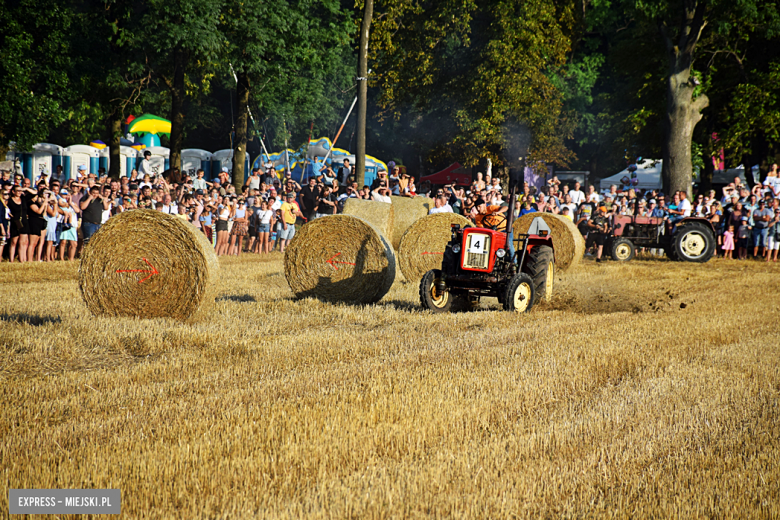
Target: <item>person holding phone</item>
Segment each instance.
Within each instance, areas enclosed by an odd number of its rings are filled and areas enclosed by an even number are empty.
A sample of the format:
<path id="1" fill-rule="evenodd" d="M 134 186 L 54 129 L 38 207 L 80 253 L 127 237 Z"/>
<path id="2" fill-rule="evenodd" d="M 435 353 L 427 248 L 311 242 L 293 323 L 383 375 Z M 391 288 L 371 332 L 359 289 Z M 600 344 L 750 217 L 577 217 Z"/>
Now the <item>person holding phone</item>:
<path id="1" fill-rule="evenodd" d="M 82 212 L 82 226 L 83 242 L 86 245 L 94 234 L 101 227 L 103 210 L 109 210 L 110 206 L 110 201 L 101 195 L 99 186 L 95 185 L 89 189 L 86 197 L 82 198 L 79 205 Z"/>

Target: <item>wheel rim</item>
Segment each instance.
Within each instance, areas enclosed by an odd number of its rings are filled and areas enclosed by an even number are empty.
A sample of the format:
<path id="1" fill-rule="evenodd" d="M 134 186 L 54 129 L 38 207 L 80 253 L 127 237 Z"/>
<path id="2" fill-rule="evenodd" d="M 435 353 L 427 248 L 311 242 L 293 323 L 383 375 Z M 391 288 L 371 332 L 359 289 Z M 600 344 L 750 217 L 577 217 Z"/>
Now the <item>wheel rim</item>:
<path id="1" fill-rule="evenodd" d="M 545 300 L 550 301 L 553 293 L 554 275 L 554 263 L 550 262 L 548 265 L 547 274 L 546 273 Z"/>
<path id="2" fill-rule="evenodd" d="M 619 261 L 624 261 L 630 259 L 631 249 L 626 243 L 620 243 L 616 248 L 616 255 Z"/>
<path id="3" fill-rule="evenodd" d="M 439 280 L 438 278 L 433 280 L 429 289 L 432 304 L 438 308 L 441 308 L 445 306 L 449 298 L 449 292 L 445 291 L 439 294 L 436 290 L 436 285 Z"/>
<path id="4" fill-rule="evenodd" d="M 513 295 L 514 306 L 515 312 L 523 312 L 527 309 L 530 302 L 531 292 L 531 288 L 529 284 L 525 282 L 519 284 Z"/>
<path id="5" fill-rule="evenodd" d="M 693 258 L 701 256 L 704 252 L 706 248 L 706 239 L 700 232 L 692 231 L 682 237 L 680 244 L 681 250 L 686 257 Z"/>

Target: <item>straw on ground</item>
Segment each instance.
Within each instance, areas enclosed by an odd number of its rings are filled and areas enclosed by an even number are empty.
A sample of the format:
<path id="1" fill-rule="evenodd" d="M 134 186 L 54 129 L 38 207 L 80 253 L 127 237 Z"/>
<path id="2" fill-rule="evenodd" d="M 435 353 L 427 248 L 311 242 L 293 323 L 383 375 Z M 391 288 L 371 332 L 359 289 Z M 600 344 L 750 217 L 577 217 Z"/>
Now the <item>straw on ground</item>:
<path id="1" fill-rule="evenodd" d="M 780 268 L 759 263 L 715 260 L 703 265 L 644 259 L 625 264 L 585 262 L 578 272 L 562 277 L 552 303 L 540 303 L 529 315 L 515 316 L 496 310 L 436 315 L 419 311 L 416 284 L 396 284 L 377 305 L 357 306 L 294 299 L 283 276 L 281 256 L 224 258 L 221 294 L 209 320 L 190 325 L 174 321 L 91 317 L 78 292 L 76 267 L 62 264 L 0 266 L 0 438 L 0 511 L 7 511 L 7 488 L 121 488 L 123 514 L 130 518 L 214 518 L 561 517 L 777 517 L 780 513 L 780 343 L 777 339 Z"/>

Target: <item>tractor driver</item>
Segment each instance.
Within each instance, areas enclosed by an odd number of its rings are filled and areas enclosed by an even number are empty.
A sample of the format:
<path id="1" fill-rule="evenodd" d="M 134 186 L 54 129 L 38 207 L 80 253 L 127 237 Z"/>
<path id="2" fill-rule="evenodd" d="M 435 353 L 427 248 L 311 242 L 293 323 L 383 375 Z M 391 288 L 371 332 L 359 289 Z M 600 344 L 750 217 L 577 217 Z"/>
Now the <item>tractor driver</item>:
<path id="1" fill-rule="evenodd" d="M 596 213 L 591 219 L 587 221 L 586 225 L 589 230 L 585 249 L 589 249 L 594 243 L 597 247 L 596 262 L 600 263 L 603 251 L 603 247 L 607 240 L 609 227 L 609 222 L 606 216 L 607 210 L 606 206 L 598 206 Z"/>
<path id="2" fill-rule="evenodd" d="M 484 199 L 480 198 L 476 200 L 473 208 L 471 214 L 472 219 L 477 227 L 490 228 L 497 227 L 506 221 L 507 206 L 495 205 L 488 206 Z"/>

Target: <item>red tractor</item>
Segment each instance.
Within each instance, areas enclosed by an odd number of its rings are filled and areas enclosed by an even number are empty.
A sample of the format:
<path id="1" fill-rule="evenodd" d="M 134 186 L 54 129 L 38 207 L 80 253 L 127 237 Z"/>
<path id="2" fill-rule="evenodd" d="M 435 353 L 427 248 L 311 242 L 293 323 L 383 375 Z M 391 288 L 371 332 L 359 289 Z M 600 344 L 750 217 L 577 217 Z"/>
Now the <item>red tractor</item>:
<path id="1" fill-rule="evenodd" d="M 422 307 L 437 312 L 448 312 L 456 300 L 459 307 L 474 307 L 483 296 L 496 297 L 506 311 L 527 312 L 541 298 L 549 299 L 552 295 L 554 279 L 554 249 L 549 228 L 541 217 L 534 219 L 528 234 L 520 235 L 515 239 L 512 232 L 512 212 L 507 220 L 507 232 L 478 227 L 467 227 L 462 229 L 456 223 L 452 227 L 452 236 L 443 255 L 442 268 L 428 271 L 422 278 L 419 291 Z M 514 191 L 512 191 L 509 208 L 513 207 Z"/>
<path id="2" fill-rule="evenodd" d="M 715 231 L 712 225 L 707 219 L 695 217 L 687 217 L 668 225 L 662 218 L 635 216 L 615 215 L 612 219 L 612 234 L 605 247 L 615 261 L 628 261 L 634 258 L 637 247 L 656 249 L 663 249 L 670 259 L 691 262 L 706 262 L 714 255 L 716 247 Z"/>

